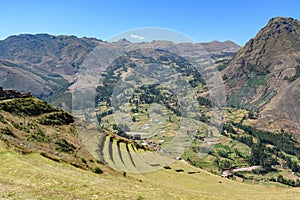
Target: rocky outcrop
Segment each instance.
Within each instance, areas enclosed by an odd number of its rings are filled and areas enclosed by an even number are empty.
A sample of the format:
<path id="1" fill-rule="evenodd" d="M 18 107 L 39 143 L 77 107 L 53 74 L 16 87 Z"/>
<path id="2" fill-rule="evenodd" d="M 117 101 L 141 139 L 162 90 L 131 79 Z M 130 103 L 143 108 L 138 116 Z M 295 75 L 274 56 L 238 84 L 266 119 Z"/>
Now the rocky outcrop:
<path id="1" fill-rule="evenodd" d="M 20 92 L 13 90 L 4 90 L 3 87 L 0 87 L 0 100 L 15 98 L 22 98 L 31 97 L 32 95 L 28 92 Z"/>

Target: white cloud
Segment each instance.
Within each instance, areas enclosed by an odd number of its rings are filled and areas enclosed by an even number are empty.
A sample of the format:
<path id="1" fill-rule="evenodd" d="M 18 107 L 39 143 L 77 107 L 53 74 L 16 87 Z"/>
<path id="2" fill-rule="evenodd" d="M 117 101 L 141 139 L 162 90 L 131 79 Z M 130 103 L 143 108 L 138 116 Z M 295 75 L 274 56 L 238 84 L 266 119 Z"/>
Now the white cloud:
<path id="1" fill-rule="evenodd" d="M 143 40 L 146 38 L 144 37 L 139 35 L 133 34 L 130 35 L 130 36 L 132 39 Z"/>

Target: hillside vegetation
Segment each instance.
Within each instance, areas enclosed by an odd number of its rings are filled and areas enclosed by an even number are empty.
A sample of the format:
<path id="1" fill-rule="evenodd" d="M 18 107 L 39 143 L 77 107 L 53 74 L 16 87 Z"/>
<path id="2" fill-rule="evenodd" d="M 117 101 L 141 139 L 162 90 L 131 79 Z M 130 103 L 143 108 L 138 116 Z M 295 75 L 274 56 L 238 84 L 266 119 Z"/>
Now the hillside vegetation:
<path id="1" fill-rule="evenodd" d="M 207 83 L 199 72 L 185 59 L 167 51 L 147 49 L 132 51 L 121 57 L 111 64 L 103 74 L 101 85 L 97 89 L 96 97 L 97 119 L 102 129 L 128 139 L 134 139 L 141 145 L 146 146 L 173 158 L 180 156 L 193 165 L 219 175 L 227 170 L 255 166 L 261 166 L 259 170 L 241 172 L 232 174 L 232 179 L 240 179 L 247 182 L 262 181 L 272 184 L 277 182 L 296 187 L 300 187 L 300 167 L 299 163 L 300 155 L 300 146 L 293 136 L 283 130 L 273 131 L 265 131 L 256 129 L 251 124 L 258 116 L 259 112 L 237 108 L 227 107 L 223 109 L 225 120 L 221 130 L 210 130 L 215 125 L 211 124 L 213 104 L 210 99 Z M 112 167 L 118 170 L 132 172 L 139 171 L 139 167 L 135 167 L 135 151 L 127 146 L 122 148 L 120 144 L 114 145 L 114 141 L 105 139 L 101 148 L 103 159 Z M 150 62 L 159 65 L 167 65 L 180 73 L 192 87 L 186 89 L 184 84 L 178 84 L 176 75 L 166 73 L 166 69 L 155 66 L 160 73 L 155 75 L 158 80 L 166 77 L 171 79 L 170 83 L 156 83 L 152 81 L 151 72 L 147 72 L 146 67 Z M 138 164 L 144 162 L 143 170 L 152 165 L 163 167 L 165 163 L 153 155 L 153 161 L 144 154 L 137 154 L 144 159 L 139 159 Z M 249 88 L 253 88 L 258 84 L 266 84 L 263 76 L 259 76 L 254 80 L 247 82 Z M 191 91 L 184 93 L 182 102 L 178 93 L 183 88 Z M 144 72 L 136 76 L 132 75 L 132 71 L 139 72 L 140 69 Z M 118 93 L 117 89 L 122 84 L 126 86 Z M 131 162 L 124 162 L 124 157 L 129 156 Z M 179 139 L 177 143 L 173 145 L 175 139 Z M 183 110 L 189 114 L 182 115 Z M 208 144 L 213 144 L 212 150 Z M 197 96 L 195 101 L 190 100 Z M 151 167 L 145 171 L 151 171 Z M 145 82 L 149 84 L 140 85 Z M 139 138 L 135 139 L 137 134 Z M 206 156 L 198 156 L 202 154 Z"/>
<path id="2" fill-rule="evenodd" d="M 244 47 L 242 47 L 234 58 L 224 70 L 222 71 L 228 94 L 228 102 L 230 106 L 242 108 L 257 112 L 259 112 L 257 119 L 252 121 L 252 125 L 257 128 L 273 132 L 282 129 L 287 132 L 293 134 L 298 141 L 300 142 L 298 112 L 299 114 L 299 82 L 300 34 L 300 21 L 292 18 L 276 17 L 269 20 L 265 27 L 260 30 L 255 37 L 249 40 Z"/>
<path id="3" fill-rule="evenodd" d="M 65 162 L 80 168 L 92 170 L 93 168 L 98 166 L 97 161 L 86 149 L 74 126 L 74 118 L 69 114 L 57 108 L 50 105 L 46 102 L 33 97 L 27 98 L 14 98 L 0 101 L 0 140 L 12 149 L 23 154 L 32 153 L 38 153 L 43 156 L 59 162 Z"/>

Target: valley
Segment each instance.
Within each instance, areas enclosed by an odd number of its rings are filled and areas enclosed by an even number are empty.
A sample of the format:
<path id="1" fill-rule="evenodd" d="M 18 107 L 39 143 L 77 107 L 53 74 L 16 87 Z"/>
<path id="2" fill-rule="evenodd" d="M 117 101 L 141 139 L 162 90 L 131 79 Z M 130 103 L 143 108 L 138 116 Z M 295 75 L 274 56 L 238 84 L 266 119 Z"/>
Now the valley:
<path id="1" fill-rule="evenodd" d="M 7 199 L 212 199 L 297 199 L 300 193 L 300 147 L 299 120 L 300 34 L 300 21 L 292 18 L 277 17 L 271 19 L 243 48 L 231 41 L 200 43 L 176 43 L 164 40 L 135 43 L 124 38 L 114 42 L 109 42 L 94 38 L 67 36 L 54 36 L 46 34 L 20 34 L 0 41 L 0 198 Z"/>

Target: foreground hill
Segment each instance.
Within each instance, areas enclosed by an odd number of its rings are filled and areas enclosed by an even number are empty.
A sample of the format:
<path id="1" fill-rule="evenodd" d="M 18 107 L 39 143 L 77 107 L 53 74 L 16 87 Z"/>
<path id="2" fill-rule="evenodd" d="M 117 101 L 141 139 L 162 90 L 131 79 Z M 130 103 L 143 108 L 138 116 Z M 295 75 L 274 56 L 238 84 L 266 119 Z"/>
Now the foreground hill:
<path id="1" fill-rule="evenodd" d="M 97 159 L 85 148 L 84 140 L 79 136 L 75 127 L 74 126 L 74 120 L 71 115 L 36 98 L 32 97 L 28 97 L 24 98 L 10 98 L 0 101 L 0 139 L 1 143 L 13 150 L 23 154 L 35 153 L 58 162 L 64 162 L 83 169 L 90 170 L 96 167 L 102 167 L 103 165 L 97 163 Z"/>
<path id="2" fill-rule="evenodd" d="M 35 153 L 23 155 L 16 152 L 1 141 L 0 142 L 0 157 L 1 161 L 0 170 L 1 175 L 0 180 L 0 199 L 7 199 L 80 199 L 84 200 L 91 199 L 171 199 L 201 199 L 205 200 L 218 199 L 222 200 L 245 199 L 297 199 L 300 194 L 299 188 L 274 187 L 274 186 L 246 184 L 212 175 L 204 171 L 191 166 L 179 161 L 171 165 L 171 169 L 162 169 L 151 173 L 123 176 L 116 174 L 113 175 L 105 170 L 104 174 L 100 175 L 74 167 L 68 164 L 57 162 Z M 177 172 L 174 170 L 181 170 L 184 172 Z"/>
<path id="3" fill-rule="evenodd" d="M 106 169 L 104 174 L 100 175 L 89 171 L 83 170 L 62 162 L 56 162 L 41 155 L 36 153 L 27 154 L 23 155 L 14 151 L 0 140 L 0 157 L 1 161 L 0 170 L 1 174 L 0 181 L 0 198 L 7 199 L 85 199 L 188 199 L 205 199 L 209 200 L 214 199 L 226 200 L 241 199 L 297 199 L 300 194 L 300 190 L 296 188 L 277 187 L 265 185 L 255 185 L 242 183 L 210 174 L 204 171 L 179 161 L 170 165 L 170 169 L 163 169 L 149 173 L 144 174 L 128 175 L 125 177 L 112 172 L 108 173 Z"/>

